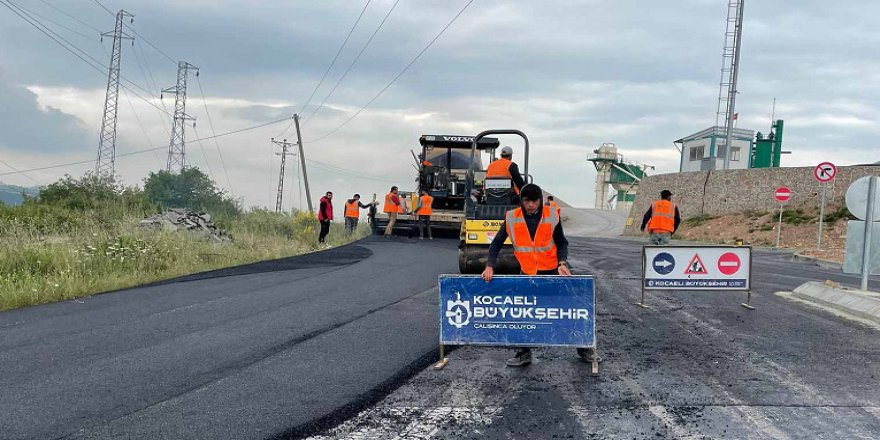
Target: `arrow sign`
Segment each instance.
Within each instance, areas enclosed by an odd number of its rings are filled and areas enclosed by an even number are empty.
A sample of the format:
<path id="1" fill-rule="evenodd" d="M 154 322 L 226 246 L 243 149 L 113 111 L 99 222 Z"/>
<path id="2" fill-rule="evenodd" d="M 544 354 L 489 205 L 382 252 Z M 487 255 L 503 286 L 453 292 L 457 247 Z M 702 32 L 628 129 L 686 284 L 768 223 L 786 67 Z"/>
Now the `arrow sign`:
<path id="1" fill-rule="evenodd" d="M 817 165 L 814 169 L 814 176 L 819 182 L 824 183 L 829 182 L 835 178 L 837 173 L 837 167 L 832 163 L 828 162 L 824 162 Z"/>
<path id="2" fill-rule="evenodd" d="M 788 201 L 792 195 L 792 191 L 787 187 L 783 186 L 775 189 L 775 197 L 777 201 L 782 202 Z"/>
<path id="3" fill-rule="evenodd" d="M 653 260 L 652 265 L 655 272 L 662 275 L 666 275 L 670 273 L 674 270 L 675 266 L 675 261 L 674 257 L 670 253 L 663 252 L 656 255 Z"/>

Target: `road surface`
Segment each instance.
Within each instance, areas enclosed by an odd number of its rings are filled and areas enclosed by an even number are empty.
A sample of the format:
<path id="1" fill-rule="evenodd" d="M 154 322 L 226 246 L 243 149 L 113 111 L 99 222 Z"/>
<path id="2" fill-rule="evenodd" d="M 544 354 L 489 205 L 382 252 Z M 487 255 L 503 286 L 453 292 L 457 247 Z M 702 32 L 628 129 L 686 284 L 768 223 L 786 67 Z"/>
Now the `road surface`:
<path id="1" fill-rule="evenodd" d="M 454 241 L 415 242 L 402 239 L 370 239 L 360 243 L 318 253 L 197 276 L 189 280 L 101 295 L 85 299 L 0 313 L 0 437 L 4 439 L 259 439 L 290 435 L 325 418 L 344 417 L 347 408 L 368 403 L 373 396 L 431 362 L 436 342 L 436 274 L 458 268 Z"/>
<path id="2" fill-rule="evenodd" d="M 880 438 L 880 362 L 880 331 L 777 297 L 773 292 L 791 289 L 805 281 L 830 279 L 850 285 L 857 284 L 857 278 L 791 260 L 787 254 L 756 251 L 754 312 L 738 306 L 744 297 L 735 293 L 649 293 L 650 311 L 633 305 L 639 298 L 639 241 L 618 239 L 572 238 L 571 260 L 577 273 L 596 275 L 598 282 L 598 341 L 602 358 L 600 378 L 590 377 L 588 366 L 578 361 L 572 349 L 537 349 L 534 364 L 520 370 L 503 366 L 511 350 L 468 347 L 451 352 L 449 365 L 442 371 L 424 370 L 377 404 L 335 428 L 314 435 L 311 440 L 383 438 L 423 439 L 604 438 L 672 438 L 803 439 Z"/>
<path id="3" fill-rule="evenodd" d="M 537 350 L 535 363 L 526 369 L 509 369 L 503 363 L 510 350 L 486 348 L 461 348 L 451 353 L 449 367 L 440 373 L 426 368 L 434 359 L 437 341 L 436 275 L 456 272 L 455 240 L 370 239 L 334 250 L 190 277 L 186 279 L 74 301 L 0 313 L 0 439 L 227 439 L 553 438 L 880 438 L 880 397 L 876 383 L 880 375 L 878 330 L 775 296 L 806 281 L 830 279 L 854 286 L 855 277 L 790 259 L 786 253 L 756 251 L 754 312 L 741 308 L 739 294 L 653 293 L 647 297 L 652 310 L 637 308 L 640 240 L 572 237 L 571 261 L 576 272 L 598 277 L 598 339 L 603 359 L 600 378 L 592 378 L 570 349 Z M 617 226 L 582 216 L 569 221 L 571 233 L 612 234 Z"/>

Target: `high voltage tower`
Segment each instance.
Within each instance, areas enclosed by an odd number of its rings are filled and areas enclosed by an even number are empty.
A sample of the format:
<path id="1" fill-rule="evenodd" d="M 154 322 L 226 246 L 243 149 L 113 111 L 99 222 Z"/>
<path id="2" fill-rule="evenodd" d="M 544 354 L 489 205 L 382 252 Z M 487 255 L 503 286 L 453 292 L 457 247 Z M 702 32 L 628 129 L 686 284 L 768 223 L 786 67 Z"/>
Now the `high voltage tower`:
<path id="1" fill-rule="evenodd" d="M 119 92 L 120 66 L 122 51 L 122 40 L 132 40 L 134 39 L 123 31 L 124 19 L 129 18 L 133 22 L 133 15 L 121 9 L 116 15 L 114 31 L 102 33 L 102 41 L 104 36 L 112 36 L 113 40 L 104 108 L 101 131 L 99 137 L 98 156 L 96 162 L 96 175 L 113 175 L 115 171 L 115 150 L 118 102 Z"/>
<path id="2" fill-rule="evenodd" d="M 295 144 L 288 142 L 286 138 L 282 141 L 277 141 L 273 138 L 270 140 L 275 144 L 281 146 L 283 152 L 274 154 L 281 156 L 281 161 L 278 185 L 276 200 L 276 207 L 275 209 L 276 213 L 282 213 L 282 208 L 283 192 L 286 163 L 286 157 L 295 155 L 295 153 L 289 151 L 289 148 Z"/>
<path id="3" fill-rule="evenodd" d="M 740 55 L 743 21 L 744 0 L 728 0 L 728 14 L 726 22 L 725 42 L 723 50 L 721 74 L 719 89 L 718 107 L 716 114 L 716 127 L 723 117 L 726 128 L 726 141 L 724 151 L 723 169 L 728 169 L 730 165 L 732 134 L 734 122 L 736 118 L 735 106 Z"/>
<path id="4" fill-rule="evenodd" d="M 166 170 L 169 172 L 181 171 L 186 166 L 185 151 L 185 125 L 186 121 L 195 121 L 195 118 L 187 115 L 185 110 L 186 102 L 187 80 L 188 74 L 190 70 L 194 70 L 197 77 L 199 68 L 185 61 L 178 61 L 177 82 L 176 86 L 168 88 L 162 90 L 162 94 L 175 92 L 175 108 L 173 118 L 173 124 L 170 139 Z"/>

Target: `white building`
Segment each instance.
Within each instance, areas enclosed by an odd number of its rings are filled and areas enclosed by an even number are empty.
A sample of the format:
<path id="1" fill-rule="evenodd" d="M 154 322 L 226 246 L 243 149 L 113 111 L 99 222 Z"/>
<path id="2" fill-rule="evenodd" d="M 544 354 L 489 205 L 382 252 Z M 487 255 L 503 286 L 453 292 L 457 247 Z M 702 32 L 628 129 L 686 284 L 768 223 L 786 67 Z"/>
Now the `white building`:
<path id="1" fill-rule="evenodd" d="M 726 152 L 726 127 L 714 126 L 678 140 L 674 142 L 681 150 L 680 172 L 713 170 L 724 168 L 724 156 Z M 732 148 L 729 169 L 745 169 L 750 168 L 751 156 L 755 135 L 753 130 L 733 128 Z"/>

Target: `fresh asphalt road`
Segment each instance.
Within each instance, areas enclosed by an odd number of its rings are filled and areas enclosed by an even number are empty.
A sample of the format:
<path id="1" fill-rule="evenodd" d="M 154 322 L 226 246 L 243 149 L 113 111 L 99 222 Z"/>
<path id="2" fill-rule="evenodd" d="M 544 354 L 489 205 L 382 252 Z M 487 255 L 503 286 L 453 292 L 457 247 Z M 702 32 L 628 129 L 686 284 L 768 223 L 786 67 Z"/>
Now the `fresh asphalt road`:
<path id="1" fill-rule="evenodd" d="M 457 271 L 455 242 L 450 240 L 425 242 L 371 238 L 352 245 L 318 253 L 212 273 L 170 283 L 95 296 L 86 299 L 0 313 L 0 439 L 120 439 L 254 439 L 291 437 L 317 423 L 345 416 L 346 410 L 363 404 L 434 360 L 437 340 L 436 297 L 437 274 Z"/>
<path id="2" fill-rule="evenodd" d="M 576 273 L 596 275 L 598 290 L 597 318 L 599 351 L 602 358 L 599 377 L 590 377 L 588 365 L 578 361 L 573 350 L 556 348 L 536 350 L 536 359 L 531 366 L 517 370 L 503 365 L 511 350 L 470 347 L 454 350 L 444 371 L 424 370 L 372 407 L 339 426 L 313 436 L 312 440 L 345 439 L 449 439 L 662 438 L 807 439 L 880 438 L 880 331 L 777 296 L 774 292 L 790 290 L 808 280 L 833 280 L 855 287 L 859 279 L 810 264 L 792 261 L 789 254 L 756 250 L 754 312 L 738 306 L 745 298 L 740 293 L 678 292 L 650 293 L 646 299 L 652 310 L 634 306 L 639 297 L 639 255 L 642 242 L 621 239 L 571 238 L 571 262 Z"/>
<path id="3" fill-rule="evenodd" d="M 509 369 L 502 365 L 510 350 L 466 347 L 450 353 L 451 363 L 441 373 L 425 368 L 435 356 L 437 337 L 436 274 L 456 272 L 455 242 L 370 239 L 337 249 L 63 303 L 0 313 L 0 438 L 99 439 L 114 438 L 177 439 L 349 438 L 356 439 L 423 438 L 880 438 L 880 394 L 875 380 L 880 375 L 878 330 L 775 296 L 774 291 L 790 290 L 804 281 L 830 279 L 854 286 L 856 278 L 793 260 L 787 254 L 756 251 L 754 312 L 738 307 L 743 298 L 737 294 L 667 292 L 648 294 L 651 310 L 637 308 L 640 241 L 572 237 L 571 258 L 577 273 L 596 275 L 598 288 L 598 338 L 603 359 L 600 378 L 592 378 L 570 349 L 537 350 L 535 363 L 526 369 Z M 589 211 L 569 221 L 571 234 L 613 235 L 621 216 Z"/>

